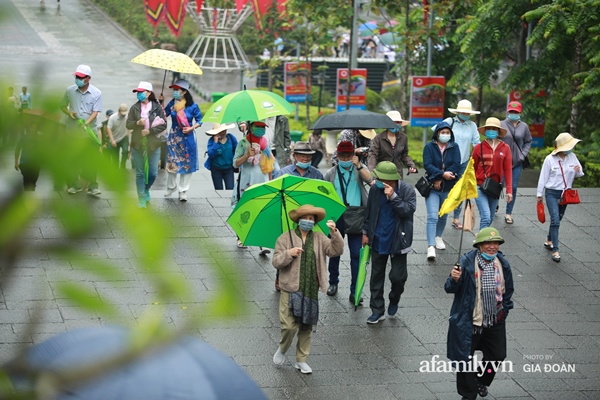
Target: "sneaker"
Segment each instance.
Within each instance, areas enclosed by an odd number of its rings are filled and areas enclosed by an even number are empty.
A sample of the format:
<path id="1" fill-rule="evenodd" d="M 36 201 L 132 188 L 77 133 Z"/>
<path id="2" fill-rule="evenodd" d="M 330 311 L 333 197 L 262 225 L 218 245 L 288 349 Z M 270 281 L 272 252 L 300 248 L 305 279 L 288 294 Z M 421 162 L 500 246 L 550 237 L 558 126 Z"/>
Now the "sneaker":
<path id="1" fill-rule="evenodd" d="M 264 250 L 262 247 L 259 247 L 261 251 L 259 253 L 260 256 L 266 256 L 266 255 L 271 253 L 271 251 L 270 250 L 265 248 Z"/>
<path id="2" fill-rule="evenodd" d="M 146 199 L 144 198 L 139 198 L 138 201 L 138 208 L 142 208 L 145 209 L 147 205 Z"/>
<path id="3" fill-rule="evenodd" d="M 80 188 L 70 187 L 67 189 L 67 193 L 70 194 L 75 194 L 81 191 L 82 189 Z"/>
<path id="4" fill-rule="evenodd" d="M 185 192 L 180 192 L 179 195 L 179 200 L 182 202 L 186 202 L 187 200 L 187 193 Z"/>
<path id="5" fill-rule="evenodd" d="M 237 247 L 241 249 L 246 249 L 247 247 L 247 245 L 246 247 L 238 237 L 237 242 Z"/>
<path id="6" fill-rule="evenodd" d="M 441 250 L 445 250 L 446 248 L 445 244 L 442 238 L 440 237 L 435 237 L 435 248 Z"/>
<path id="7" fill-rule="evenodd" d="M 398 304 L 390 304 L 388 308 L 388 315 L 393 316 L 397 313 L 398 309 Z"/>
<path id="8" fill-rule="evenodd" d="M 295 368 L 299 370 L 301 373 L 306 374 L 311 374 L 312 372 L 312 370 L 308 364 L 303 362 L 296 362 L 295 364 Z"/>
<path id="9" fill-rule="evenodd" d="M 93 189 L 88 189 L 87 192 L 88 195 L 97 196 L 98 196 L 102 193 L 101 192 L 99 189 L 95 188 Z"/>
<path id="10" fill-rule="evenodd" d="M 373 313 L 367 320 L 367 324 L 376 324 L 380 321 L 385 320 L 385 315 L 383 314 L 379 314 Z"/>
<path id="11" fill-rule="evenodd" d="M 273 362 L 277 365 L 282 365 L 285 363 L 286 359 L 285 354 L 282 352 L 281 351 L 279 347 L 278 348 L 276 352 L 273 357 Z"/>
<path id="12" fill-rule="evenodd" d="M 146 202 L 150 202 L 151 198 L 149 190 L 150 189 L 146 189 L 145 193 L 146 197 L 145 196 Z"/>
<path id="13" fill-rule="evenodd" d="M 171 196 L 177 189 L 176 187 L 172 189 L 167 188 L 166 193 L 165 191 L 164 197 L 168 197 L 167 198 Z"/>
<path id="14" fill-rule="evenodd" d="M 433 246 L 429 246 L 427 252 L 427 259 L 430 260 L 435 260 L 436 258 L 436 254 L 435 247 Z"/>

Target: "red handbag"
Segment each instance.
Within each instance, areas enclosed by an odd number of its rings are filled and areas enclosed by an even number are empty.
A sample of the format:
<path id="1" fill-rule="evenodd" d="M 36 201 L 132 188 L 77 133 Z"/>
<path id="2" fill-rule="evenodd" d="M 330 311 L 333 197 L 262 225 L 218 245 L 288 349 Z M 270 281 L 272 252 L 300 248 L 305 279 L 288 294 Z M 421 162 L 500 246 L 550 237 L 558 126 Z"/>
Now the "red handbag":
<path id="1" fill-rule="evenodd" d="M 546 220 L 545 215 L 545 211 L 544 204 L 542 201 L 538 201 L 537 204 L 537 214 L 539 222 L 543 224 Z"/>
<path id="2" fill-rule="evenodd" d="M 580 198 L 577 190 L 575 189 L 568 189 L 564 190 L 560 204 L 562 205 L 571 204 L 579 204 L 580 202 Z"/>

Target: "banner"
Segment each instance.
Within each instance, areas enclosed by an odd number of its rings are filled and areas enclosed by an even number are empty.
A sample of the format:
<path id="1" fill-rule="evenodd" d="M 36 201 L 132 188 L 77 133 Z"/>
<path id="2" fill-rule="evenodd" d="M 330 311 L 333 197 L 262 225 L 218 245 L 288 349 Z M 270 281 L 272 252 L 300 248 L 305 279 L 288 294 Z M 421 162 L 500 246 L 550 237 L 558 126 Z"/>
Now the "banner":
<path id="1" fill-rule="evenodd" d="M 529 120 L 524 122 L 528 123 L 528 126 L 532 136 L 532 147 L 544 147 L 545 119 L 543 115 L 533 114 L 528 111 L 527 116 Z M 522 92 L 520 91 L 514 90 L 509 93 L 507 106 L 512 101 L 519 101 L 525 109 L 525 106 L 522 101 L 524 95 L 530 93 L 532 90 L 526 90 Z M 546 94 L 544 90 L 540 90 L 534 97 L 539 98 L 544 98 L 544 103 L 545 101 Z"/>
<path id="2" fill-rule="evenodd" d="M 445 78 L 440 76 L 435 77 L 413 76 L 411 80 L 410 117 L 410 125 L 420 127 L 429 127 L 434 125 L 442 120 L 444 116 L 445 80 Z"/>
<path id="3" fill-rule="evenodd" d="M 348 68 L 338 68 L 337 71 L 336 96 L 336 108 L 337 112 L 344 111 L 346 110 L 346 103 L 348 92 L 350 96 L 350 109 L 357 109 L 366 110 L 366 96 L 367 74 L 367 69 L 362 68 L 358 69 L 353 69 L 349 77 Z"/>
<path id="4" fill-rule="evenodd" d="M 310 101 L 311 79 L 311 64 L 304 62 L 286 62 L 284 66 L 284 97 L 289 102 L 295 102 L 302 103 L 306 101 L 306 90 L 308 86 L 309 99 Z"/>

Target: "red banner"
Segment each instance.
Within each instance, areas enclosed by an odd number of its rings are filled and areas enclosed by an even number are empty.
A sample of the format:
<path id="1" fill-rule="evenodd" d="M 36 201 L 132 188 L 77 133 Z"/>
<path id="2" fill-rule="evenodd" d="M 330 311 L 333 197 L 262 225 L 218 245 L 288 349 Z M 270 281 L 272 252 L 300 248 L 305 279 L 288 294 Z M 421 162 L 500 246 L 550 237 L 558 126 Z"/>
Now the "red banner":
<path id="1" fill-rule="evenodd" d="M 338 68 L 337 73 L 336 99 L 337 107 L 336 106 L 337 112 L 346 110 L 346 105 L 348 92 L 350 96 L 350 108 L 366 110 L 366 96 L 367 74 L 367 69 L 353 69 L 350 75 L 348 73 L 348 69 L 344 68 Z"/>
<path id="2" fill-rule="evenodd" d="M 443 119 L 444 113 L 445 83 L 445 78 L 442 76 L 435 77 L 413 76 L 411 87 L 411 103 L 410 114 L 411 126 L 429 127 L 434 125 L 438 122 Z"/>
<path id="3" fill-rule="evenodd" d="M 181 31 L 181 30 L 185 16 L 185 8 L 188 0 L 167 0 L 165 19 L 165 22 L 167 26 L 173 34 L 174 36 L 178 37 Z"/>
<path id="4" fill-rule="evenodd" d="M 156 28 L 160 21 L 163 17 L 164 10 L 167 0 L 144 0 L 144 5 L 147 18 L 151 25 Z"/>

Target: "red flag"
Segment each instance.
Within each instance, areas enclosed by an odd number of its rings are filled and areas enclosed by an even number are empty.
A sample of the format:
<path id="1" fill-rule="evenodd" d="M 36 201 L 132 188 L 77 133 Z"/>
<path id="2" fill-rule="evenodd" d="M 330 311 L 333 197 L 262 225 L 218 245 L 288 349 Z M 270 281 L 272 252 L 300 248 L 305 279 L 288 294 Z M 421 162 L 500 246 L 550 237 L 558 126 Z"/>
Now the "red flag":
<path id="1" fill-rule="evenodd" d="M 429 9 L 429 5 L 428 0 L 423 0 L 424 12 L 423 18 L 425 26 L 427 24 L 428 20 Z"/>
<path id="2" fill-rule="evenodd" d="M 185 8 L 188 0 L 167 0 L 166 8 L 165 21 L 168 28 L 170 29 L 174 36 L 178 37 L 180 33 L 182 28 L 185 15 Z"/>
<path id="3" fill-rule="evenodd" d="M 203 3 L 203 0 L 196 0 L 197 10 L 197 14 L 200 14 L 201 12 L 202 7 Z"/>
<path id="4" fill-rule="evenodd" d="M 239 13 L 244 7 L 248 2 L 250 0 L 235 0 L 236 11 Z"/>
<path id="5" fill-rule="evenodd" d="M 213 7 L 212 23 L 213 33 L 215 36 L 217 31 L 218 17 L 218 11 L 216 7 Z"/>
<path id="6" fill-rule="evenodd" d="M 144 0 L 144 4 L 146 16 L 149 22 L 156 28 L 162 18 L 163 19 L 166 0 Z"/>

